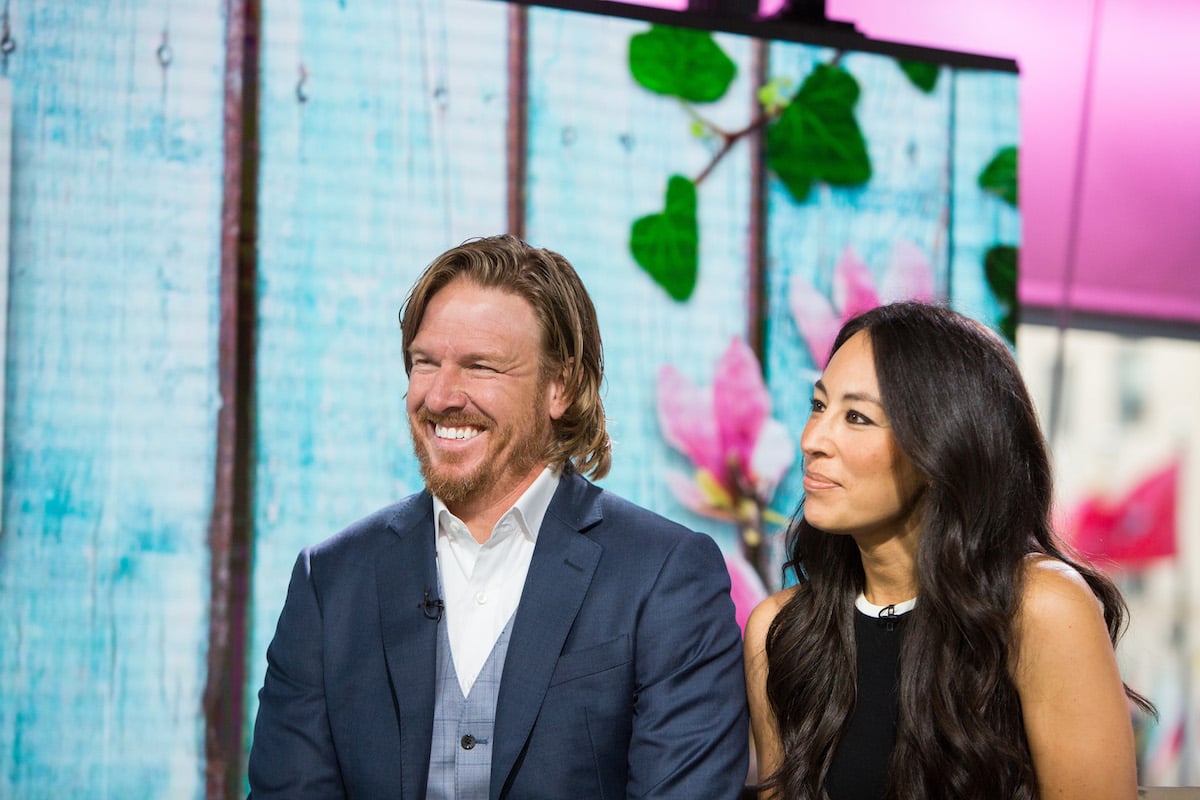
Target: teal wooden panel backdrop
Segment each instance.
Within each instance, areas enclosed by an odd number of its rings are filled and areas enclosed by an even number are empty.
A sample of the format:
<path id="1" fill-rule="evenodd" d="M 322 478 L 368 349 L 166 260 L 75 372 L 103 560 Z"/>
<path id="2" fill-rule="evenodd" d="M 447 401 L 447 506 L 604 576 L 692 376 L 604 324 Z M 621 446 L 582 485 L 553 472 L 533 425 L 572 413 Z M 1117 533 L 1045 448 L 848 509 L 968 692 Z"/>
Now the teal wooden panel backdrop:
<path id="1" fill-rule="evenodd" d="M 403 411 L 404 378 L 396 314 L 418 272 L 437 254 L 471 236 L 513 230 L 575 262 L 595 298 L 607 347 L 606 402 L 618 448 L 607 487 L 713 535 L 731 557 L 745 548 L 731 510 L 711 507 L 721 494 L 671 442 L 664 398 L 712 414 L 712 385 L 746 398 L 771 390 L 766 470 L 783 484 L 764 486 L 756 501 L 782 519 L 799 499 L 794 466 L 778 446 L 795 449 L 815 362 L 789 299 L 800 280 L 828 298 L 838 270 L 859 264 L 882 293 L 897 264 L 923 264 L 936 293 L 994 323 L 1004 311 L 981 267 L 996 245 L 1019 245 L 1019 215 L 977 180 L 993 153 L 1016 142 L 1016 75 L 943 69 L 931 91 L 920 90 L 892 57 L 699 33 L 683 41 L 725 77 L 693 96 L 668 58 L 656 90 L 629 57 L 635 41 L 660 46 L 673 35 L 648 23 L 480 0 L 413 0 L 386 4 L 265 1 L 258 34 L 254 385 L 250 483 L 252 556 L 248 598 L 228 598 L 247 619 L 244 726 L 247 741 L 268 644 L 298 549 L 421 486 Z M 13 205 L 0 583 L 0 797 L 198 797 L 205 793 L 204 693 L 210 596 L 207 530 L 213 505 L 216 441 L 223 134 L 222 93 L 226 5 L 209 0 L 54 2 L 22 2 L 13 27 L 19 46 L 4 65 L 13 83 Z M 869 178 L 818 180 L 802 198 L 794 166 L 806 158 L 775 139 L 817 65 L 833 65 L 856 79 L 860 94 L 850 106 L 872 168 Z M 682 234 L 681 285 L 629 246 L 647 216 Z M 509 52 L 513 34 L 529 48 Z"/>
<path id="2" fill-rule="evenodd" d="M 1018 85 L 1015 74 L 1006 80 L 994 74 L 972 70 L 960 70 L 953 75 L 955 137 L 952 142 L 952 163 L 956 165 L 950 206 L 953 211 L 951 234 L 954 244 L 950 266 L 952 278 L 950 299 L 955 307 L 981 320 L 994 321 L 1003 319 L 1009 310 L 993 293 L 987 280 L 981 280 L 981 268 L 993 248 L 1019 247 L 1021 240 L 1020 215 L 1015 205 L 1004 201 L 993 192 L 981 191 L 980 176 L 999 152 L 1016 146 L 1019 140 Z"/>
<path id="3" fill-rule="evenodd" d="M 615 444 L 612 470 L 603 483 L 608 488 L 726 541 L 732 533 L 692 513 L 674 498 L 663 479 L 668 469 L 687 470 L 686 458 L 666 445 L 656 411 L 658 372 L 665 365 L 674 365 L 698 384 L 711 383 L 717 361 L 734 337 L 746 339 L 749 329 L 750 152 L 745 146 L 723 158 L 697 189 L 700 269 L 694 293 L 686 302 L 677 302 L 636 263 L 629 246 L 631 224 L 640 217 L 662 211 L 668 179 L 674 174 L 697 178 L 713 160 L 719 141 L 692 133 L 693 108 L 637 85 L 627 61 L 631 38 L 648 30 L 646 22 L 619 19 L 595 20 L 556 10 L 532 9 L 529 16 L 529 120 L 527 233 L 530 240 L 564 253 L 576 265 L 596 304 L 605 346 L 606 370 L 605 406 Z M 755 89 L 748 69 L 751 42 L 745 37 L 716 36 L 742 67 L 725 97 L 698 110 L 714 124 L 730 131 L 746 125 Z"/>
<path id="4" fill-rule="evenodd" d="M 252 631 L 247 648 L 247 726 L 252 722 L 269 643 L 297 553 L 362 516 L 422 487 L 411 451 L 403 398 L 406 386 L 397 313 L 418 273 L 439 253 L 469 237 L 502 232 L 505 227 L 505 164 L 507 8 L 501 3 L 417 2 L 342 5 L 315 1 L 296 4 L 267 4 L 263 18 L 259 266 Z"/>
<path id="5" fill-rule="evenodd" d="M 0 540 L 0 798 L 197 797 L 203 790 L 203 721 L 200 714 L 207 636 L 208 570 L 206 539 L 212 492 L 217 346 L 224 44 L 222 4 L 211 0 L 64 2 L 11 3 L 16 50 L 4 60 L 13 91 L 12 198 L 3 524 Z"/>

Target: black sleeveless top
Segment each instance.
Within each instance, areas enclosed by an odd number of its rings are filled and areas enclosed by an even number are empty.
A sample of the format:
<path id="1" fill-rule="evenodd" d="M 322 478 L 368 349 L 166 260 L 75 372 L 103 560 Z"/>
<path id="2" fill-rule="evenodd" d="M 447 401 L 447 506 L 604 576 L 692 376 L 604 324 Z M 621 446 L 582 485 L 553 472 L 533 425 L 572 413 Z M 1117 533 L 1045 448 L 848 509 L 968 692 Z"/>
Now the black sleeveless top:
<path id="1" fill-rule="evenodd" d="M 857 700 L 845 732 L 837 746 L 826 780 L 826 789 L 832 800 L 880 800 L 884 796 L 890 755 L 895 746 L 898 706 L 899 656 L 906 614 L 882 618 L 869 615 L 856 608 L 854 625 L 857 654 Z"/>

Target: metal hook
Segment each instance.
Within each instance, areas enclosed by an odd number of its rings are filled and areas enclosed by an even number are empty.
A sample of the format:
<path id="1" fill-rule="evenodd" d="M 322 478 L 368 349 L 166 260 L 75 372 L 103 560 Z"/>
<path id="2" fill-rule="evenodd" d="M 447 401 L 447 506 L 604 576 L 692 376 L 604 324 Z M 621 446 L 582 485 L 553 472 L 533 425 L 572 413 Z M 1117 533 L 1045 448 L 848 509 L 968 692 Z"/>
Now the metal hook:
<path id="1" fill-rule="evenodd" d="M 162 30 L 161 42 L 155 51 L 156 57 L 161 69 L 161 107 L 160 148 L 165 155 L 169 149 L 168 100 L 168 70 L 173 60 L 173 52 L 169 42 L 169 15 Z"/>
<path id="2" fill-rule="evenodd" d="M 299 76 L 295 91 L 297 101 L 302 104 L 306 103 L 308 99 L 308 95 L 305 91 L 305 87 L 308 77 L 308 71 L 302 62 L 299 66 Z"/>
<path id="3" fill-rule="evenodd" d="M 160 45 L 156 50 L 156 56 L 163 70 L 166 70 L 172 62 L 173 56 L 173 52 L 169 44 L 169 37 L 167 29 L 164 28 Z"/>
<path id="4" fill-rule="evenodd" d="M 0 35 L 0 62 L 2 62 L 3 73 L 7 75 L 8 62 L 9 56 L 15 51 L 17 46 L 15 38 L 11 35 L 9 5 L 6 0 L 2 20 L 2 35 Z"/>

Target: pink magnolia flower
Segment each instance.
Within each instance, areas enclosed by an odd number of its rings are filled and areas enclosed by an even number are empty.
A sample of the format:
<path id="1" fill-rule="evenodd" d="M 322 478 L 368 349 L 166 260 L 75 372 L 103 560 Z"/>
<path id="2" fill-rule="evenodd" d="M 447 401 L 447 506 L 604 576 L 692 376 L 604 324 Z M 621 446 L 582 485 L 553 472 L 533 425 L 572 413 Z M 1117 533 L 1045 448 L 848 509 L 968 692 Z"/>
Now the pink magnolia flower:
<path id="1" fill-rule="evenodd" d="M 771 418 L 771 402 L 757 357 L 745 342 L 735 337 L 718 363 L 711 390 L 699 388 L 670 364 L 660 368 L 658 383 L 658 416 L 666 441 L 689 457 L 697 470 L 692 478 L 673 471 L 666 476 L 672 492 L 687 508 L 706 516 L 742 523 L 761 514 L 795 457 L 795 446 L 784 424 Z"/>
<path id="2" fill-rule="evenodd" d="M 739 553 L 725 553 L 724 558 L 731 582 L 731 597 L 734 603 L 736 620 L 744 635 L 746 623 L 750 614 L 757 605 L 768 596 L 768 591 L 762 579 L 751 564 Z"/>
<path id="3" fill-rule="evenodd" d="M 837 333 L 843 323 L 858 314 L 882 304 L 904 299 L 931 301 L 934 296 L 933 269 L 924 253 L 918 246 L 906 240 L 897 240 L 893 246 L 891 260 L 878 290 L 867 266 L 858 256 L 851 246 L 847 246 L 834 269 L 831 302 L 809 282 L 798 275 L 793 276 L 788 295 L 790 309 L 818 369 L 824 369 Z"/>

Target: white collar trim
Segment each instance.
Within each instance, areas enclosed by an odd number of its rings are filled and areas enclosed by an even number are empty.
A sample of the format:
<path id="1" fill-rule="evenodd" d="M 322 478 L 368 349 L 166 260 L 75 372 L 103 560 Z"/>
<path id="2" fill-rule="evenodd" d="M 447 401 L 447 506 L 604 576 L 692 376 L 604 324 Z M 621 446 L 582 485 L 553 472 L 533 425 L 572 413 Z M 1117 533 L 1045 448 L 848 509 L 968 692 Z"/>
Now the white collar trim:
<path id="1" fill-rule="evenodd" d="M 855 607 L 864 614 L 874 617 L 900 615 L 906 613 L 914 608 L 916 603 L 916 598 L 912 598 L 903 602 L 881 606 L 871 603 L 866 599 L 864 594 L 860 592 L 855 600 Z M 885 610 L 889 611 L 885 614 Z"/>

